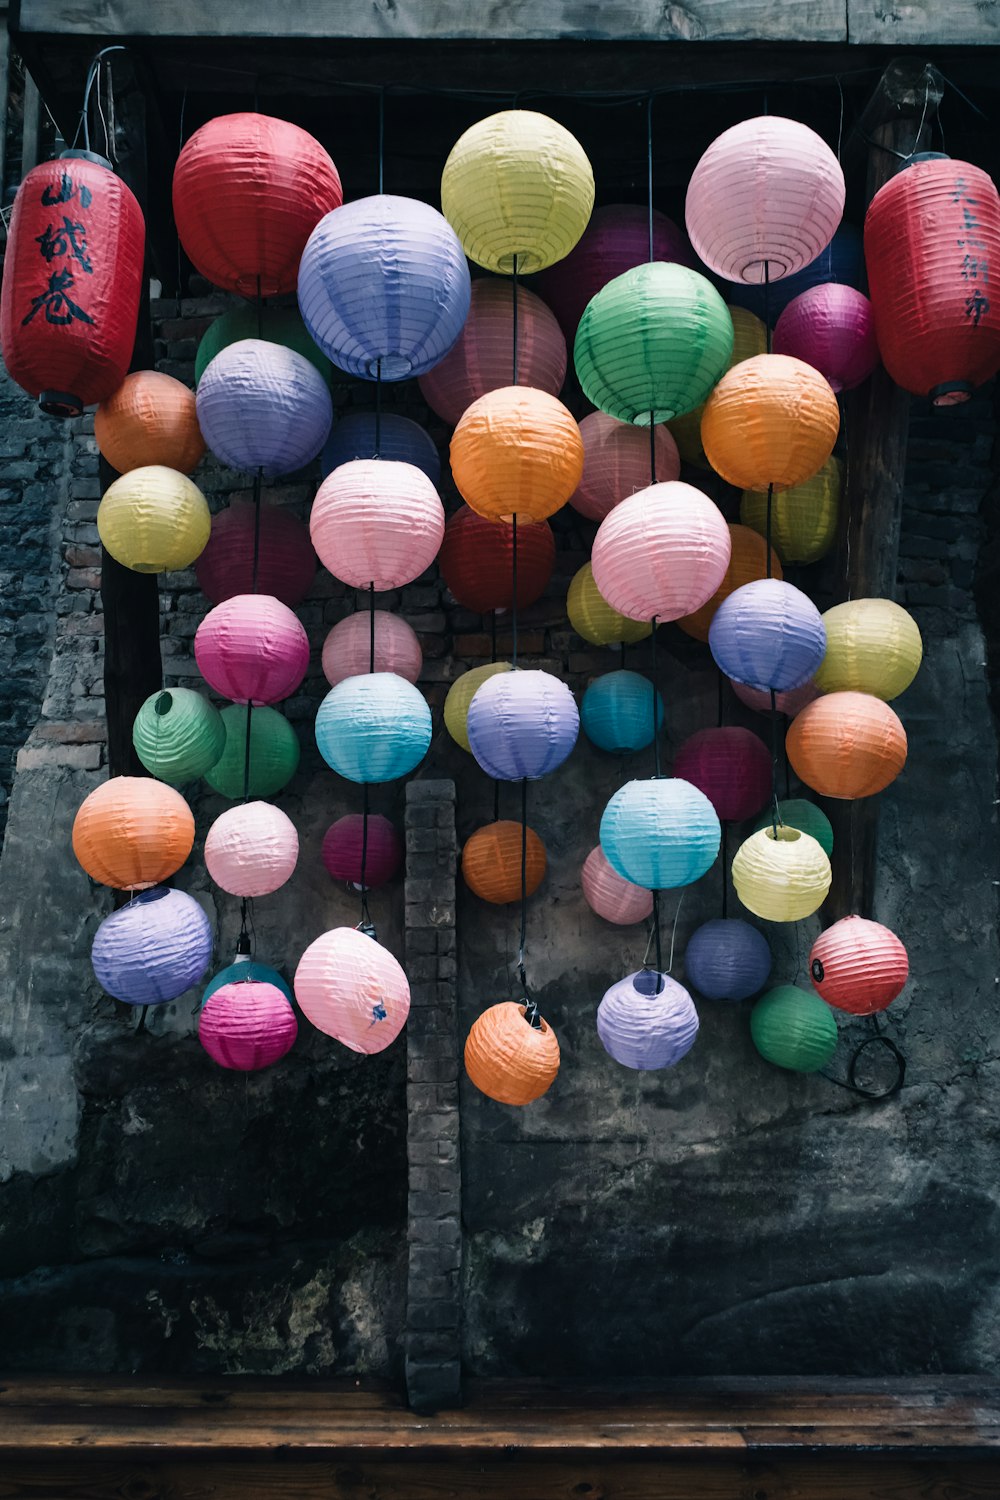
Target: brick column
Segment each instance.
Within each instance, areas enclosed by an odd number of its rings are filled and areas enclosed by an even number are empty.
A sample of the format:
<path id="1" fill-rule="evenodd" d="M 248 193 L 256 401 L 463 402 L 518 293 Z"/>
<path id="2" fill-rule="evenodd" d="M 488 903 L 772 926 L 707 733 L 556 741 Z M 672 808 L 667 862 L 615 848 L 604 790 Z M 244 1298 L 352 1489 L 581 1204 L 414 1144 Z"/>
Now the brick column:
<path id="1" fill-rule="evenodd" d="M 405 964 L 410 982 L 412 1007 L 407 1029 L 408 1162 L 409 1166 L 408 1231 L 409 1245 L 405 1361 L 408 1400 L 420 1411 L 458 1404 L 461 1394 L 460 1312 L 461 1308 L 461 1175 L 458 1098 L 458 1059 L 455 906 L 456 848 L 454 783 L 448 779 L 409 782 L 406 799 Z"/>

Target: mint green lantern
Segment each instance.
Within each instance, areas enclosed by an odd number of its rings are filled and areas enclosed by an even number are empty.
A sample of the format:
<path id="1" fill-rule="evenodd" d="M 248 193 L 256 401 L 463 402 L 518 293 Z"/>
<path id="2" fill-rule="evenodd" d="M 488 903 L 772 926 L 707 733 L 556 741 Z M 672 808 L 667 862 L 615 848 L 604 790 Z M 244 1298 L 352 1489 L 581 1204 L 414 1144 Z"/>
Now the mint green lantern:
<path id="1" fill-rule="evenodd" d="M 779 823 L 810 835 L 818 842 L 828 857 L 832 857 L 834 838 L 832 825 L 823 811 L 814 803 L 806 799 L 790 799 L 779 802 Z M 772 812 L 769 808 L 755 823 L 753 831 L 757 832 L 772 825 Z"/>
<path id="2" fill-rule="evenodd" d="M 311 339 L 297 308 L 262 308 L 260 325 L 256 306 L 250 305 L 232 309 L 215 320 L 202 336 L 195 357 L 195 383 L 197 387 L 208 364 L 217 354 L 234 342 L 252 338 L 283 345 L 309 360 L 329 384 L 332 374 L 331 363 Z"/>
<path id="3" fill-rule="evenodd" d="M 294 728 L 279 711 L 271 707 L 260 706 L 253 709 L 250 724 L 250 770 L 248 795 L 253 798 L 267 798 L 282 790 L 292 778 L 299 764 L 300 744 Z M 220 757 L 205 778 L 211 788 L 230 800 L 239 800 L 244 794 L 247 706 L 232 704 L 221 712 L 226 738 L 225 747 Z"/>
<path id="4" fill-rule="evenodd" d="M 173 688 L 155 693 L 145 700 L 134 720 L 132 735 L 134 748 L 141 763 L 151 775 L 173 786 L 179 786 L 205 775 L 218 761 L 225 747 L 226 729 L 219 711 L 202 695 L 191 689 Z"/>
<path id="5" fill-rule="evenodd" d="M 802 1073 L 815 1072 L 829 1062 L 837 1046 L 838 1030 L 833 1012 L 819 996 L 792 985 L 782 985 L 768 991 L 756 1003 L 751 1014 L 751 1033 L 753 1042 L 760 1055 L 776 1066 Z"/>
<path id="6" fill-rule="evenodd" d="M 585 396 L 600 410 L 618 420 L 641 426 L 663 422 L 688 412 L 703 402 L 728 367 L 733 348 L 733 323 L 722 297 L 705 277 L 683 265 L 653 261 L 634 268 L 608 282 L 588 303 L 577 330 L 574 349 L 575 369 Z"/>

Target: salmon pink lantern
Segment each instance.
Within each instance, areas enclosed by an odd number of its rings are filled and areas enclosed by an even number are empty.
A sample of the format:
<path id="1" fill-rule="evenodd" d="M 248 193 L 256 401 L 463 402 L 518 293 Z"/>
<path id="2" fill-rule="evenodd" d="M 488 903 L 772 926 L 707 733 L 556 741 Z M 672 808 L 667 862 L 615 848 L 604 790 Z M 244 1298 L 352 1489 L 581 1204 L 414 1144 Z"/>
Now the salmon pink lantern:
<path id="1" fill-rule="evenodd" d="M 150 465 L 159 465 L 184 474 L 191 474 L 207 450 L 197 419 L 195 397 L 188 387 L 166 374 L 148 369 L 128 374 L 116 391 L 99 405 L 94 417 L 94 436 L 102 456 L 119 474 Z"/>
<path id="2" fill-rule="evenodd" d="M 207 614 L 196 631 L 194 645 L 195 659 L 203 678 L 215 692 L 238 703 L 272 704 L 290 696 L 302 682 L 309 664 L 309 642 L 304 628 L 292 611 L 275 597 L 262 594 L 240 594 L 222 602 Z"/>
<path id="3" fill-rule="evenodd" d="M 782 490 L 804 482 L 817 472 L 830 457 L 839 431 L 840 413 L 835 394 L 824 377 L 803 361 L 776 354 L 764 354 L 748 359 L 724 375 L 705 404 L 701 430 L 704 452 L 712 468 L 725 480 L 741 489 Z"/>
<path id="4" fill-rule="evenodd" d="M 767 981 L 772 967 L 772 956 L 767 940 L 758 929 L 738 918 L 711 919 L 696 929 L 689 940 L 684 955 L 685 978 L 691 986 L 708 1000 L 741 1001 L 757 993 Z"/>
<path id="5" fill-rule="evenodd" d="M 380 459 L 411 464 L 425 473 L 434 487 L 438 488 L 441 475 L 440 458 L 436 444 L 426 429 L 410 418 L 391 412 L 350 411 L 335 420 L 321 455 L 321 472 L 324 479 L 336 468 L 355 459 Z"/>
<path id="6" fill-rule="evenodd" d="M 265 503 L 258 508 L 250 501 L 235 500 L 212 518 L 210 538 L 194 565 L 199 586 L 212 604 L 219 604 L 236 595 L 257 592 L 273 596 L 292 609 L 306 599 L 315 578 L 317 562 L 306 525 L 283 508 Z M 255 533 L 257 537 L 256 590 L 254 586 Z"/>
<path id="7" fill-rule="evenodd" d="M 681 618 L 678 622 L 680 628 L 695 639 L 707 642 L 712 622 L 720 606 L 731 594 L 748 583 L 771 576 L 779 580 L 783 577 L 781 564 L 772 547 L 769 572 L 766 542 L 752 530 L 742 525 L 730 524 L 731 552 L 729 564 L 721 583 L 708 601 L 690 615 Z"/>
<path id="8" fill-rule="evenodd" d="M 584 468 L 580 484 L 570 499 L 570 504 L 588 519 L 600 522 L 618 503 L 648 486 L 652 480 L 649 433 L 598 411 L 588 415 L 580 422 L 580 433 L 584 448 Z M 680 459 L 676 442 L 668 429 L 661 424 L 656 427 L 654 438 L 656 480 L 662 482 L 678 480 L 680 472 Z"/>
<path id="9" fill-rule="evenodd" d="M 298 1027 L 294 1012 L 286 996 L 273 984 L 253 980 L 249 975 L 245 979 L 220 986 L 206 1001 L 199 1014 L 198 1033 L 200 1043 L 216 1063 L 225 1068 L 244 1072 L 259 1071 L 277 1062 L 289 1052 L 297 1037 Z"/>
<path id="10" fill-rule="evenodd" d="M 825 283 L 809 289 L 792 300 L 779 317 L 774 333 L 773 348 L 776 354 L 794 357 L 812 366 L 827 379 L 834 392 L 853 389 L 869 377 L 877 365 L 879 357 L 871 305 L 865 295 L 851 287 Z"/>
<path id="11" fill-rule="evenodd" d="M 671 889 L 690 884 L 705 874 L 715 861 L 721 844 L 721 828 L 717 814 L 705 794 L 689 783 L 672 777 L 630 781 L 611 796 L 600 823 L 600 845 L 613 869 L 625 879 L 651 890 Z"/>
<path id="12" fill-rule="evenodd" d="M 817 699 L 794 719 L 785 738 L 788 759 L 800 781 L 824 796 L 849 800 L 870 796 L 885 789 L 904 768 L 907 752 L 907 737 L 899 718 L 887 704 L 872 695 L 855 692 L 834 692 Z"/>
<path id="13" fill-rule="evenodd" d="M 250 801 L 223 812 L 210 827 L 205 841 L 205 861 L 208 874 L 221 889 L 233 895 L 245 898 L 265 896 L 279 889 L 292 876 L 298 859 L 299 845 L 295 826 L 283 811 L 265 801 Z"/>
<path id="14" fill-rule="evenodd" d="M 673 1066 L 693 1048 L 699 1027 L 698 1015 L 688 991 L 668 975 L 647 968 L 621 979 L 604 994 L 597 1011 L 597 1031 L 602 1044 L 611 1057 L 622 1065 L 640 1071 L 657 1070 Z"/>
<path id="15" fill-rule="evenodd" d="M 836 538 L 843 480 L 843 467 L 839 459 L 831 456 L 815 475 L 799 484 L 773 495 L 770 504 L 770 527 L 772 544 L 784 564 L 803 564 L 816 561 L 827 553 Z M 740 502 L 740 522 L 764 537 L 768 526 L 768 497 L 766 491 L 746 490 Z"/>
<path id="16" fill-rule="evenodd" d="M 779 825 L 776 831 L 769 825 L 745 840 L 737 851 L 732 864 L 732 879 L 737 896 L 748 910 L 766 920 L 780 922 L 800 921 L 816 912 L 826 898 L 832 882 L 832 872 L 828 855 L 814 837 L 791 826 Z"/>
<path id="17" fill-rule="evenodd" d="M 303 467 L 317 457 L 329 434 L 333 408 L 327 383 L 309 360 L 284 346 L 246 338 L 225 347 L 209 364 L 199 385 L 196 400 L 198 421 L 210 450 L 224 464 L 241 471 L 261 469 L 266 476 L 286 475 Z"/>
<path id="18" fill-rule="evenodd" d="M 401 869 L 405 853 L 402 835 L 389 819 L 379 814 L 368 814 L 366 831 L 364 814 L 348 814 L 336 820 L 327 830 L 322 843 L 322 857 L 324 865 L 332 880 L 350 883 L 358 889 L 374 890 L 386 885 Z"/>
<path id="19" fill-rule="evenodd" d="M 774 578 L 748 583 L 729 596 L 718 609 L 709 631 L 710 650 L 719 668 L 731 678 L 763 691 L 786 692 L 799 687 L 812 678 L 823 659 L 827 639 L 819 611 L 806 595 L 788 583 Z"/>
<path id="20" fill-rule="evenodd" d="M 593 577 L 592 565 L 588 561 L 573 577 L 567 595 L 567 614 L 572 627 L 584 640 L 597 645 L 632 644 L 652 635 L 652 622 L 630 620 L 615 610 L 602 598 Z"/>
<path id="21" fill-rule="evenodd" d="M 693 613 L 716 592 L 725 576 L 731 557 L 731 533 L 715 502 L 691 486 L 677 481 L 649 486 L 616 506 L 601 524 L 592 551 L 593 578 L 600 593 L 610 606 L 630 619 L 669 621 Z"/>
<path id="22" fill-rule="evenodd" d="M 80 865 L 92 880 L 119 890 L 142 890 L 165 881 L 180 868 L 190 854 L 194 840 L 194 817 L 186 801 L 176 790 L 153 778 L 117 776 L 98 786 L 85 798 L 76 815 L 72 831 L 72 848 Z"/>
<path id="23" fill-rule="evenodd" d="M 472 699 L 467 716 L 467 732 L 472 753 L 486 773 L 498 780 L 540 779 L 559 767 L 574 748 L 579 732 L 579 711 L 570 689 L 560 679 L 544 671 L 516 670 L 489 677 Z"/>
<path id="24" fill-rule="evenodd" d="M 446 696 L 444 707 L 444 722 L 450 736 L 462 748 L 471 754 L 467 724 L 469 708 L 473 698 L 483 683 L 496 674 L 513 670 L 510 662 L 494 662 L 463 672 L 452 684 Z"/>
<path id="25" fill-rule="evenodd" d="M 539 522 L 561 508 L 578 486 L 583 470 L 583 445 L 578 425 L 566 407 L 549 393 L 520 386 L 508 386 L 486 393 L 466 410 L 453 434 L 450 450 L 452 473 L 457 489 L 473 511 L 493 519 Z"/>
<path id="26" fill-rule="evenodd" d="M 430 746 L 432 731 L 431 715 L 426 701 L 415 686 L 395 674 L 378 672 L 344 679 L 325 696 L 317 713 L 315 727 L 317 745 L 326 763 L 341 776 L 356 783 L 380 783 L 406 776 L 420 763 Z"/>
<path id="27" fill-rule="evenodd" d="M 174 1000 L 199 981 L 211 962 L 213 941 L 211 924 L 198 902 L 185 893 L 161 885 L 134 896 L 130 903 L 114 912 L 101 923 L 94 938 L 91 957 L 96 978 L 108 994 L 131 1005 L 156 1005 Z"/>
<path id="28" fill-rule="evenodd" d="M 410 990 L 405 973 L 393 955 L 373 939 L 353 928 L 340 927 L 327 931 L 307 947 L 298 964 L 294 980 L 295 997 L 305 1016 L 316 1028 L 356 1053 L 373 1054 L 383 1051 L 396 1039 L 405 1023 L 410 1009 Z"/>
<path id="29" fill-rule="evenodd" d="M 751 1014 L 751 1035 L 755 1047 L 762 1057 L 773 1064 L 791 1071 L 805 1073 L 818 1071 L 829 1062 L 837 1046 L 838 1030 L 834 1014 L 817 996 L 794 985 L 781 985 L 769 991 L 757 1001 Z"/>
<path id="30" fill-rule="evenodd" d="M 677 751 L 673 769 L 674 775 L 690 783 L 706 795 L 721 821 L 741 821 L 758 813 L 771 796 L 772 776 L 771 754 L 764 742 L 750 730 L 732 725 L 698 731 L 687 739 Z"/>
<path id="31" fill-rule="evenodd" d="M 775 693 L 775 711 L 791 719 L 808 704 L 814 701 L 821 694 L 811 679 L 798 688 L 788 691 Z M 729 684 L 737 698 L 747 707 L 756 712 L 770 714 L 771 710 L 771 699 L 769 691 L 751 687 L 730 677 Z"/>
<path id="32" fill-rule="evenodd" d="M 554 1082 L 559 1070 L 560 1054 L 558 1040 L 548 1023 L 540 1016 L 538 1026 L 533 1026 L 526 1017 L 526 1005 L 505 1001 L 491 1006 L 478 1017 L 471 1028 L 464 1050 L 464 1062 L 468 1078 L 480 1092 L 499 1103 L 517 1106 L 528 1105 L 544 1095 Z"/>
<path id="33" fill-rule="evenodd" d="M 623 878 L 612 867 L 599 844 L 588 855 L 583 865 L 581 879 L 584 897 L 595 914 L 616 925 L 633 925 L 648 920 L 653 910 L 653 897 L 651 891 Z"/>
<path id="34" fill-rule="evenodd" d="M 522 824 L 509 820 L 498 820 L 473 832 L 464 847 L 461 858 L 462 875 L 469 889 L 480 898 L 492 904 L 503 905 L 520 901 L 522 896 L 521 862 L 522 858 Z M 537 891 L 546 875 L 547 859 L 544 845 L 533 829 L 527 828 L 524 844 L 525 862 L 524 894 L 529 897 Z"/>
<path id="35" fill-rule="evenodd" d="M 215 319 L 202 336 L 195 355 L 195 388 L 199 384 L 207 366 L 216 355 L 233 343 L 250 338 L 259 338 L 269 343 L 283 345 L 310 361 L 329 385 L 332 375 L 331 362 L 322 354 L 308 334 L 297 307 L 256 306 L 243 303 Z"/>
<path id="36" fill-rule="evenodd" d="M 876 922 L 852 915 L 832 924 L 813 944 L 809 960 L 810 974 L 817 991 L 828 1004 L 856 1015 L 868 1015 L 884 1010 L 901 992 L 907 982 L 909 965 L 905 946 L 891 930 Z"/>
<path id="37" fill-rule="evenodd" d="M 410 683 L 416 683 L 420 675 L 423 659 L 419 641 L 411 626 L 399 615 L 383 610 L 368 611 L 359 610 L 334 625 L 324 643 L 322 657 L 323 672 L 330 686 L 334 687 L 348 677 L 365 674 L 372 670 L 381 673 L 394 673 Z M 371 666 L 371 642 L 374 625 L 374 667 Z"/>
<path id="38" fill-rule="evenodd" d="M 222 710 L 221 717 L 225 730 L 225 743 L 221 756 L 205 775 L 206 783 L 216 792 L 230 800 L 242 798 L 244 794 L 256 798 L 267 798 L 282 790 L 296 773 L 300 758 L 300 744 L 294 728 L 278 709 L 262 706 L 255 707 L 250 715 L 249 734 L 250 745 L 249 778 L 247 782 L 247 707 L 242 704 L 231 704 Z"/>
<path id="39" fill-rule="evenodd" d="M 334 576 L 354 587 L 385 591 L 399 588 L 420 576 L 434 561 L 444 535 L 445 515 L 438 493 L 425 473 L 413 465 L 386 460 L 355 460 L 338 466 L 322 483 L 316 495 L 310 517 L 310 535 L 318 557 Z"/>
<path id="40" fill-rule="evenodd" d="M 448 520 L 438 559 L 441 576 L 457 603 L 477 613 L 510 608 L 513 600 L 513 530 L 508 524 L 478 514 L 463 504 Z M 555 538 L 549 523 L 544 521 L 517 525 L 517 606 L 523 609 L 541 598 L 551 578 L 555 559 Z"/>

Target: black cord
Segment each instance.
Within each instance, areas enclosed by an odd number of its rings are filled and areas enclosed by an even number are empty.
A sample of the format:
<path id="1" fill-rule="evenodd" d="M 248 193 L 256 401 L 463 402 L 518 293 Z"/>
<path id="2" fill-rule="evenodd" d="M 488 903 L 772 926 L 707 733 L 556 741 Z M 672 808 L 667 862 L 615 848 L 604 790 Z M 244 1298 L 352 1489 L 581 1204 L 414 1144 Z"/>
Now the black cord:
<path id="1" fill-rule="evenodd" d="M 513 264 L 511 280 L 512 285 L 512 386 L 518 386 L 518 257 L 516 253 L 512 257 Z"/>
<path id="2" fill-rule="evenodd" d="M 651 264 L 654 259 L 653 160 L 653 112 L 654 94 L 650 92 L 647 99 L 647 188 L 648 210 L 648 259 Z"/>
<path id="3" fill-rule="evenodd" d="M 373 457 L 377 459 L 381 458 L 380 446 L 381 440 L 381 412 L 382 390 L 381 356 L 376 361 L 375 413 L 374 453 Z"/>
<path id="4" fill-rule="evenodd" d="M 654 765 L 654 778 L 659 779 L 661 775 L 657 694 L 657 656 L 656 647 L 657 625 L 657 618 L 654 614 L 651 620 L 652 627 L 651 640 L 651 695 Z"/>
<path id="5" fill-rule="evenodd" d="M 899 1093 L 904 1085 L 907 1065 L 905 1055 L 894 1040 L 882 1032 L 877 1016 L 873 1014 L 870 1019 L 875 1029 L 874 1034 L 866 1038 L 854 1049 L 849 1060 L 846 1082 L 822 1070 L 819 1076 L 836 1085 L 870 1101 L 878 1101 L 888 1099 Z M 879 1090 L 868 1089 L 857 1082 L 858 1068 L 862 1058 L 868 1049 L 876 1046 L 883 1047 L 895 1061 L 896 1075 L 893 1081 L 887 1088 Z"/>
<path id="6" fill-rule="evenodd" d="M 721 863 L 722 885 L 722 906 L 721 915 L 724 920 L 728 914 L 728 857 L 727 853 L 728 833 L 728 825 L 726 820 L 721 820 Z"/>
<path id="7" fill-rule="evenodd" d="M 376 650 L 375 641 L 375 593 L 374 580 L 369 585 L 368 603 L 369 607 L 369 673 L 374 675 Z"/>
<path id="8" fill-rule="evenodd" d="M 512 669 L 516 670 L 518 665 L 518 579 L 517 570 L 518 538 L 517 515 L 515 510 L 512 519 L 512 618 Z"/>
<path id="9" fill-rule="evenodd" d="M 773 484 L 769 484 L 767 493 L 765 541 L 766 545 L 766 579 L 772 579 L 772 517 L 773 495 Z"/>
<path id="10" fill-rule="evenodd" d="M 776 695 L 773 687 L 770 691 L 771 758 L 772 783 L 771 788 L 771 809 L 773 838 L 777 840 L 777 833 L 780 817 L 777 789 L 778 741 L 778 716 L 776 708 Z"/>
<path id="11" fill-rule="evenodd" d="M 378 137 L 378 192 L 381 196 L 384 192 L 384 147 L 385 125 L 385 103 L 386 89 L 384 85 L 379 85 L 379 94 Z"/>
<path id="12" fill-rule="evenodd" d="M 659 900 L 660 894 L 659 889 L 653 889 L 652 893 L 653 901 L 653 911 L 652 915 L 655 944 L 655 958 L 657 975 L 662 974 L 662 957 Z"/>

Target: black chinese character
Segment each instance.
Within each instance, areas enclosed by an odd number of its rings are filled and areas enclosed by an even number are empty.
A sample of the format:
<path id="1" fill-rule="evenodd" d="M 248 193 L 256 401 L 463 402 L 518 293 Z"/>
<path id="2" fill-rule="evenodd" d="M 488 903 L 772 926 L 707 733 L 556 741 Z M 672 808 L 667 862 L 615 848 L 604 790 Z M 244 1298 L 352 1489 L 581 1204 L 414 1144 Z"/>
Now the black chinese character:
<path id="1" fill-rule="evenodd" d="M 988 260 L 967 253 L 964 257 L 961 266 L 960 273 L 963 279 L 970 280 L 980 280 L 985 283 L 989 283 Z"/>
<path id="2" fill-rule="evenodd" d="M 77 191 L 77 186 L 69 175 L 64 172 L 61 176 L 59 189 L 55 190 L 50 186 L 45 189 L 41 198 L 41 203 L 45 206 L 54 206 L 64 203 L 69 202 Z M 88 208 L 92 201 L 92 193 L 86 185 L 80 184 L 78 189 L 80 203 L 83 208 Z"/>
<path id="3" fill-rule="evenodd" d="M 52 324 L 66 325 L 77 319 L 93 325 L 93 318 L 68 297 L 68 289 L 74 285 L 74 280 L 71 270 L 61 270 L 50 275 L 48 289 L 33 299 L 31 310 L 22 320 L 22 326 L 27 325 L 39 310 L 44 306 L 46 321 Z"/>
<path id="4" fill-rule="evenodd" d="M 964 178 L 958 177 L 955 182 L 954 188 L 951 197 L 951 201 L 955 203 L 966 200 L 966 183 Z"/>
<path id="5" fill-rule="evenodd" d="M 92 274 L 93 268 L 87 255 L 86 234 L 86 226 L 80 222 L 75 222 L 64 215 L 61 229 L 49 225 L 43 234 L 35 238 L 40 245 L 43 257 L 50 262 L 57 256 L 69 255 L 71 259 L 76 260 L 85 273 Z"/>
<path id="6" fill-rule="evenodd" d="M 965 301 L 965 316 L 973 320 L 974 326 L 978 326 L 982 317 L 989 312 L 991 304 L 983 292 L 977 287 Z"/>

